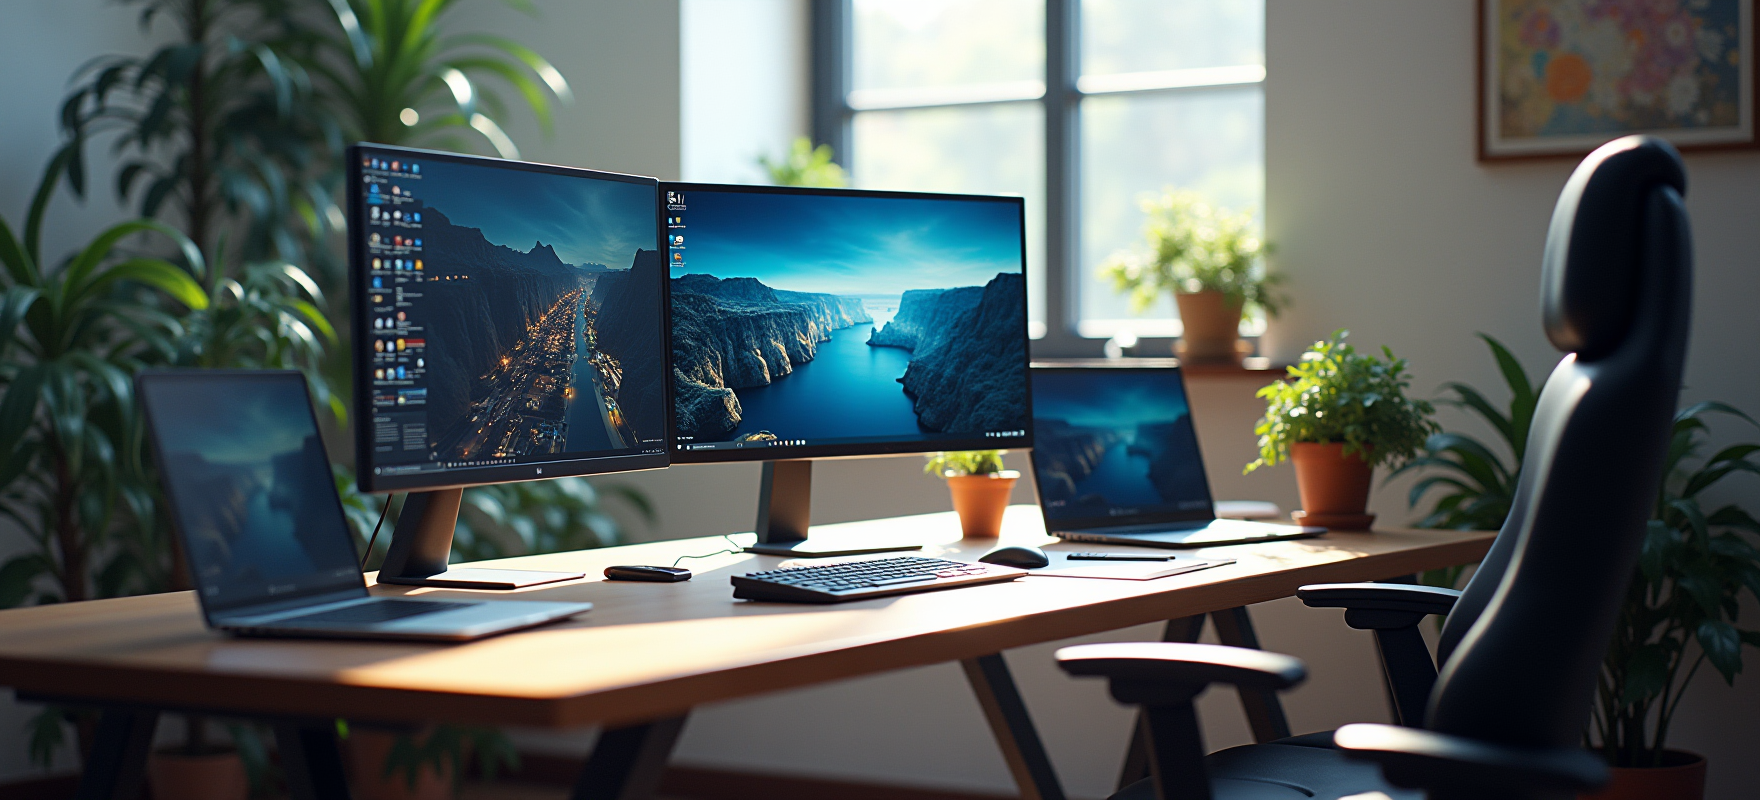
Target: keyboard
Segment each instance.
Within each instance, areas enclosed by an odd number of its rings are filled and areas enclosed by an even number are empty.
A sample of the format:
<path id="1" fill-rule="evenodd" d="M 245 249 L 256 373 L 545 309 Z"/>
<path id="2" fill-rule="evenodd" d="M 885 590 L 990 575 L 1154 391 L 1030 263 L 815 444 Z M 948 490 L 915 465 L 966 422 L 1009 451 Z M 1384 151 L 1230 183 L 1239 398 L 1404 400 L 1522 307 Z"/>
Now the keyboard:
<path id="1" fill-rule="evenodd" d="M 1023 570 L 1003 566 L 914 556 L 898 556 L 879 559 L 820 564 L 748 573 L 731 577 L 735 599 L 813 603 L 832 603 L 1012 580 L 1027 573 Z"/>
<path id="2" fill-rule="evenodd" d="M 444 611 L 467 606 L 472 603 L 435 601 L 381 599 L 373 602 L 360 603 L 339 608 L 275 621 L 274 626 L 293 624 L 367 624 L 388 622 L 413 616 Z"/>

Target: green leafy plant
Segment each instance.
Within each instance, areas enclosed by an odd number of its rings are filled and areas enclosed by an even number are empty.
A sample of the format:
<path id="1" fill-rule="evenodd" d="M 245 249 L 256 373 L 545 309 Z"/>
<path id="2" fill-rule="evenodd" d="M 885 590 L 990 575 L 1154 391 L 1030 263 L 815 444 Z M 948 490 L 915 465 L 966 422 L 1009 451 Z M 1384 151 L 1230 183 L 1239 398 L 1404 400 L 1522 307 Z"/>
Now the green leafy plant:
<path id="1" fill-rule="evenodd" d="M 1409 491 L 1408 504 L 1415 508 L 1432 489 L 1442 491 L 1431 511 L 1417 523 L 1417 527 L 1469 530 L 1494 530 L 1502 526 L 1512 503 L 1538 395 L 1521 364 L 1500 341 L 1483 333 L 1478 336 L 1488 344 L 1511 395 L 1505 410 L 1500 410 L 1473 387 L 1457 382 L 1444 383 L 1443 389 L 1454 396 L 1437 401 L 1477 415 L 1497 434 L 1500 448 L 1494 448 L 1471 436 L 1452 432 L 1435 433 L 1424 443 L 1423 454 L 1390 475 L 1389 480 L 1410 471 L 1433 469 L 1442 473 L 1423 476 Z"/>
<path id="2" fill-rule="evenodd" d="M 1442 388 L 1453 395 L 1437 401 L 1477 416 L 1498 435 L 1496 448 L 1464 433 L 1438 432 L 1425 441 L 1422 454 L 1388 476 L 1389 481 L 1411 471 L 1436 470 L 1419 479 L 1408 492 L 1408 507 L 1416 508 L 1428 494 L 1440 492 L 1432 509 L 1415 523 L 1415 527 L 1466 530 L 1496 530 L 1502 527 L 1512 505 L 1524 456 L 1528 432 L 1539 396 L 1522 365 L 1500 341 L 1480 332 L 1493 355 L 1510 395 L 1504 411 L 1471 386 L 1456 382 L 1445 383 Z M 1425 572 L 1419 579 L 1423 584 L 1454 588 L 1467 568 L 1459 566 Z"/>
<path id="3" fill-rule="evenodd" d="M 1261 309 L 1269 316 L 1276 317 L 1284 301 L 1274 290 L 1284 276 L 1267 272 L 1262 261 L 1272 247 L 1262 239 L 1252 213 L 1217 208 L 1195 192 L 1170 190 L 1142 199 L 1141 206 L 1147 218 L 1143 230 L 1150 248 L 1148 253 L 1118 253 L 1101 266 L 1101 273 L 1121 294 L 1128 291 L 1133 309 L 1140 314 L 1167 293 L 1188 294 L 1211 291 L 1221 292 L 1231 303 L 1246 309 Z"/>
<path id="4" fill-rule="evenodd" d="M 338 181 L 325 179 L 328 150 L 341 147 L 340 129 L 311 111 L 311 78 L 291 51 L 303 37 L 299 0 L 120 0 L 139 9 L 144 34 L 157 19 L 169 19 L 177 35 L 146 56 L 101 57 L 79 73 L 60 113 L 63 131 L 76 145 L 65 176 L 77 194 L 85 191 L 84 145 L 101 136 L 113 137 L 115 150 L 126 155 L 114 181 L 119 196 L 135 199 L 142 217 L 175 220 L 220 274 L 229 271 L 228 257 L 239 263 L 276 261 L 319 266 L 322 271 L 340 275 L 340 261 L 323 246 L 326 236 L 343 224 L 343 215 L 331 198 Z M 230 235 L 232 252 L 223 254 Z"/>
<path id="5" fill-rule="evenodd" d="M 474 756 L 481 778 L 491 782 L 501 769 L 518 770 L 520 759 L 511 739 L 497 728 L 441 724 L 427 730 L 424 735 L 403 734 L 395 740 L 383 766 L 383 776 L 388 777 L 400 776 L 411 790 L 415 789 L 422 773 L 426 770 L 452 781 L 455 790 L 465 774 L 470 760 Z"/>
<path id="6" fill-rule="evenodd" d="M 998 474 L 1006 470 L 1002 458 L 1007 451 L 1001 450 L 939 452 L 929 456 L 925 468 L 925 474 L 937 477 Z"/>
<path id="7" fill-rule="evenodd" d="M 760 155 L 757 159 L 757 164 L 765 170 L 772 184 L 782 186 L 823 187 L 842 187 L 847 185 L 847 175 L 844 169 L 833 160 L 835 156 L 831 146 L 824 144 L 814 146 L 808 137 L 799 137 L 793 141 L 787 153 L 781 158 L 773 160 L 768 155 Z"/>
<path id="8" fill-rule="evenodd" d="M 1760 535 L 1760 521 L 1735 503 L 1707 511 L 1702 504 L 1706 492 L 1727 478 L 1744 473 L 1760 476 L 1760 442 L 1727 445 L 1705 459 L 1697 458 L 1708 434 L 1705 418 L 1712 414 L 1728 415 L 1759 427 L 1750 416 L 1726 404 L 1706 401 L 1682 410 L 1676 415 L 1665 467 L 1666 475 L 1612 642 L 1603 663 L 1588 739 L 1612 766 L 1661 767 L 1671 723 L 1689 684 L 1707 662 L 1731 686 L 1742 669 L 1743 645 L 1760 647 L 1760 632 L 1735 626 L 1742 593 L 1760 600 L 1760 553 L 1753 538 Z"/>
<path id="9" fill-rule="evenodd" d="M 43 214 L 75 150 L 66 147 L 50 162 L 33 198 L 20 241 L 6 222 L 0 220 L 0 261 L 5 267 L 0 300 L 0 438 L 12 450 L 0 470 L 0 512 L 19 525 L 31 547 L 0 567 L 0 606 L 81 600 L 153 588 L 164 579 L 153 574 L 158 564 L 117 543 L 116 532 L 126 522 L 150 525 L 154 508 L 143 493 L 146 480 L 140 424 L 130 374 L 177 335 L 178 325 L 170 308 L 204 309 L 210 301 L 194 274 L 168 260 L 129 253 L 122 242 L 137 234 L 153 234 L 171 243 L 199 273 L 204 263 L 193 243 L 176 230 L 146 219 L 110 226 L 70 258 L 50 266 L 41 258 Z M 137 287 L 149 287 L 154 297 L 140 298 Z"/>
<path id="10" fill-rule="evenodd" d="M 445 16 L 460 6 L 460 0 L 328 0 L 327 21 L 312 40 L 303 61 L 314 78 L 318 103 L 350 139 L 386 144 L 432 145 L 455 150 L 469 149 L 460 134 L 473 130 L 503 158 L 518 158 L 518 148 L 503 128 L 509 105 L 496 88 L 511 87 L 535 116 L 543 130 L 549 133 L 552 123 L 551 100 L 571 102 L 571 90 L 559 71 L 535 51 L 507 38 L 477 33 L 448 33 Z M 504 0 L 506 5 L 532 13 L 530 0 Z"/>
<path id="11" fill-rule="evenodd" d="M 1344 341 L 1349 333 L 1340 329 L 1328 340 L 1318 341 L 1305 352 L 1299 362 L 1287 368 L 1287 378 L 1258 390 L 1257 396 L 1267 401 L 1267 411 L 1256 426 L 1260 457 L 1246 466 L 1245 473 L 1289 459 L 1291 446 L 1297 442 L 1344 443 L 1344 454 L 1358 454 L 1372 466 L 1388 465 L 1399 466 L 1413 458 L 1438 426 L 1431 418 L 1435 408 L 1427 401 L 1410 399 L 1405 395 L 1411 379 L 1406 375 L 1407 362 L 1383 347 L 1384 359 L 1360 353 Z"/>

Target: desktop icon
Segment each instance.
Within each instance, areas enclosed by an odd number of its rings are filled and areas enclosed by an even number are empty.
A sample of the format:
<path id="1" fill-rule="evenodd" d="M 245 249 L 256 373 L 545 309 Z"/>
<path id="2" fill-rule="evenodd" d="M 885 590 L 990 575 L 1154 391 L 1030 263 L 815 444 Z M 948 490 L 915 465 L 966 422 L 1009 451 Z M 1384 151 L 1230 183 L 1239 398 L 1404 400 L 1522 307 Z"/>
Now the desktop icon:
<path id="1" fill-rule="evenodd" d="M 370 244 L 376 246 L 382 244 L 382 238 L 380 234 L 376 232 L 370 234 L 369 239 Z"/>
<path id="2" fill-rule="evenodd" d="M 391 161 L 391 171 L 399 171 L 401 165 L 399 161 Z"/>
<path id="3" fill-rule="evenodd" d="M 380 188 L 376 183 L 370 186 L 369 192 L 373 194 L 380 194 Z"/>

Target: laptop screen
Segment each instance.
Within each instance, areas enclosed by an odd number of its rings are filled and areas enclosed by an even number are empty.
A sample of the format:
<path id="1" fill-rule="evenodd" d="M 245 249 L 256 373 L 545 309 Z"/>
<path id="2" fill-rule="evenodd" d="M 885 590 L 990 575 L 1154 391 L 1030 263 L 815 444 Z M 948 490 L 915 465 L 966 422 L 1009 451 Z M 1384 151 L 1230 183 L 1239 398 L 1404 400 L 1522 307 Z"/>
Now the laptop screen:
<path id="1" fill-rule="evenodd" d="M 294 372 L 205 371 L 144 373 L 138 382 L 171 511 L 205 610 L 211 612 L 357 588 L 364 597 L 364 584 L 302 376 Z"/>
<path id="2" fill-rule="evenodd" d="M 1207 520 L 1214 517 L 1211 498 L 1179 367 L 1033 367 L 1032 376 L 1035 445 L 1031 454 L 1040 500 L 1047 523 L 1056 530 L 1163 522 Z"/>

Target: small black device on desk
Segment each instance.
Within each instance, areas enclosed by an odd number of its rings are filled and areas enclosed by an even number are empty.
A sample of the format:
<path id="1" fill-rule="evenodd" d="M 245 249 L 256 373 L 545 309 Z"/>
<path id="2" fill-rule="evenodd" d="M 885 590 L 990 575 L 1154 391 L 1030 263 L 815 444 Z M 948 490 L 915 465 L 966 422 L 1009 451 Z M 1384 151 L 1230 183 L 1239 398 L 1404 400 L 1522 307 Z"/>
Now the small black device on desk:
<path id="1" fill-rule="evenodd" d="M 1027 573 L 1021 570 L 1002 566 L 913 556 L 887 558 L 785 568 L 737 575 L 731 578 L 735 599 L 817 603 L 830 603 L 1012 580 Z"/>
<path id="2" fill-rule="evenodd" d="M 604 575 L 607 580 L 620 581 L 671 582 L 681 582 L 690 580 L 693 574 L 690 569 L 678 567 L 643 565 L 620 565 L 607 567 L 604 571 Z"/>
<path id="3" fill-rule="evenodd" d="M 1044 551 L 1038 548 L 1023 546 L 1006 546 L 992 550 L 979 558 L 980 562 L 1024 569 L 1036 569 L 1050 565 L 1050 559 Z"/>
<path id="4" fill-rule="evenodd" d="M 1066 559 L 1072 561 L 1140 561 L 1161 562 L 1173 560 L 1177 556 L 1170 554 L 1127 553 L 1096 552 L 1075 552 L 1067 554 Z"/>

